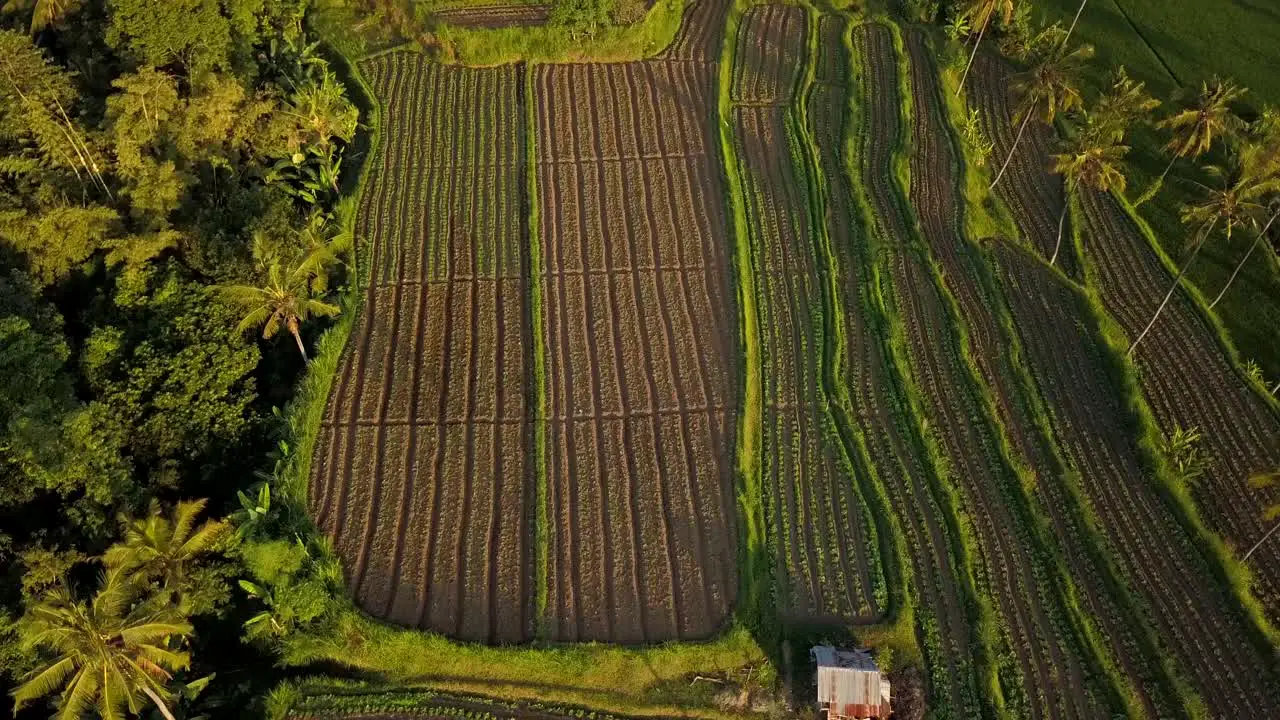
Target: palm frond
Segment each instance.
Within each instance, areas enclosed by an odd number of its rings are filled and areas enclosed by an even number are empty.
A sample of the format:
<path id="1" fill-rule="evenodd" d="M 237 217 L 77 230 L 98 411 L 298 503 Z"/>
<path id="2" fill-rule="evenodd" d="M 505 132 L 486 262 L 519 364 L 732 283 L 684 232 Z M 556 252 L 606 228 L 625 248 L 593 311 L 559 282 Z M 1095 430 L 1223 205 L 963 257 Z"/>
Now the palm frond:
<path id="1" fill-rule="evenodd" d="M 20 709 L 29 702 L 47 696 L 63 685 L 66 680 L 77 668 L 77 659 L 73 657 L 63 657 L 56 662 L 40 670 L 34 671 L 23 678 L 20 685 L 12 693 L 16 709 Z"/>
<path id="2" fill-rule="evenodd" d="M 192 626 L 185 622 L 146 622 L 121 629 L 120 636 L 128 645 L 141 645 L 161 641 L 172 636 L 184 636 L 190 634 L 193 630 Z"/>
<path id="3" fill-rule="evenodd" d="M 99 689 L 99 683 L 98 676 L 87 668 L 83 668 L 76 676 L 63 695 L 57 716 L 58 720 L 80 720 L 87 709 L 93 705 Z"/>

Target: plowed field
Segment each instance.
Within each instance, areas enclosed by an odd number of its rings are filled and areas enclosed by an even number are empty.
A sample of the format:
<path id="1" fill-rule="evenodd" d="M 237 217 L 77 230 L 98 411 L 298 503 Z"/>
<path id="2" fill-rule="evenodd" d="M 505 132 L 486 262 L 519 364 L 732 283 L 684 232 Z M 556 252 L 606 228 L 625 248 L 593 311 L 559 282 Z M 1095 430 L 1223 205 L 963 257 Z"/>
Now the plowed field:
<path id="1" fill-rule="evenodd" d="M 549 501 L 548 636 L 560 640 L 597 640 L 629 643 L 711 635 L 726 622 L 737 587 L 731 461 L 734 438 L 735 314 L 728 284 L 727 248 L 715 240 L 726 236 L 722 185 L 709 150 L 712 86 L 707 66 L 654 61 L 621 65 L 572 65 L 539 67 L 532 78 L 537 99 L 538 169 L 544 254 L 549 427 L 547 440 Z"/>
<path id="2" fill-rule="evenodd" d="M 528 639 L 532 626 L 529 530 L 534 489 L 530 463 L 529 346 L 524 221 L 520 201 L 524 180 L 523 128 L 507 111 L 523 101 L 518 69 L 466 70 L 428 64 L 415 55 L 395 53 L 363 65 L 384 106 L 384 132 L 389 140 L 376 160 L 379 168 L 363 198 L 358 231 L 372 245 L 366 300 L 332 393 L 313 465 L 311 497 L 317 524 L 333 538 L 358 603 L 372 614 L 470 639 L 512 641 Z"/>

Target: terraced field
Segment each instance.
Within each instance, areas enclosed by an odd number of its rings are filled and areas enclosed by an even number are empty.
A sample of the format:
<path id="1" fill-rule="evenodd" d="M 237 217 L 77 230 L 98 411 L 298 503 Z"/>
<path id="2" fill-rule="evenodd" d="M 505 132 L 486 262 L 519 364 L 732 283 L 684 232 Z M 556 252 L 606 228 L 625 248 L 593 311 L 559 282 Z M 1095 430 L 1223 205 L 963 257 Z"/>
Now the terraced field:
<path id="1" fill-rule="evenodd" d="M 1254 545 L 1271 526 L 1262 520 L 1261 509 L 1280 502 L 1280 489 L 1263 490 L 1251 487 L 1247 481 L 1253 474 L 1273 472 L 1280 467 L 1280 412 L 1247 384 L 1240 371 L 1231 365 L 1213 329 L 1189 297 L 1180 292 L 1136 351 L 1135 358 L 1142 371 L 1143 391 L 1163 431 L 1167 434 L 1179 427 L 1199 429 L 1208 462 L 1207 472 L 1191 489 L 1208 525 L 1243 552 Z M 1099 290 L 1104 305 L 1130 338 L 1137 338 L 1162 299 L 1173 276 L 1125 209 L 1113 197 L 1092 193 L 1082 199 L 1082 244 L 1094 274 L 1091 283 Z M 1250 560 L 1258 585 L 1258 592 L 1273 623 L 1280 622 L 1280 543 L 1261 546 Z"/>
<path id="2" fill-rule="evenodd" d="M 1116 336 L 1139 332 L 1172 276 L 1134 210 L 1110 195 L 1084 194 L 1067 209 L 1062 252 L 1050 266 L 1066 198 L 1047 165 L 1054 129 L 1033 123 L 999 189 L 988 198 L 957 126 L 972 107 L 1000 157 L 1013 142 L 1008 63 L 982 55 L 961 100 L 948 97 L 959 74 L 937 59 L 946 35 L 921 26 L 809 5 L 690 2 L 674 42 L 649 60 L 461 69 L 398 51 L 359 64 L 381 105 L 381 136 L 357 220 L 365 292 L 314 450 L 309 502 L 318 526 L 332 538 L 357 604 L 372 616 L 466 640 L 494 643 L 610 643 L 632 646 L 708 638 L 741 623 L 764 644 L 845 633 L 924 671 L 930 709 L 936 718 L 1271 717 L 1280 713 L 1274 622 L 1280 619 L 1280 542 L 1251 557 L 1252 585 L 1227 558 L 1265 533 L 1259 510 L 1278 495 L 1248 487 L 1247 476 L 1280 468 L 1280 411 L 1246 382 L 1202 305 L 1181 294 L 1129 363 Z M 1209 468 L 1186 494 L 1175 486 L 1159 438 L 1177 427 L 1199 427 Z M 497 711 L 464 701 L 424 705 L 426 714 L 556 717 L 524 706 Z"/>
<path id="3" fill-rule="evenodd" d="M 363 200 L 357 232 L 369 241 L 370 270 L 363 307 L 332 392 L 313 466 L 311 497 L 314 517 L 346 562 L 348 581 L 359 604 L 373 614 L 475 640 L 520 641 L 530 637 L 533 622 L 530 532 L 535 488 L 530 460 L 532 411 L 526 232 L 521 200 L 525 179 L 523 123 L 508 110 L 523 103 L 523 72 L 516 68 L 476 70 L 435 66 L 412 54 L 393 52 L 361 67 L 382 100 L 385 137 L 405 141 L 386 144 Z"/>
<path id="4" fill-rule="evenodd" d="M 479 28 L 499 28 L 545 24 L 550 17 L 552 8 L 550 4 L 499 4 L 452 8 L 433 12 L 432 16 L 440 22 L 460 27 Z"/>
<path id="5" fill-rule="evenodd" d="M 824 381 L 824 291 L 821 285 L 821 252 L 808 210 L 808 196 L 815 190 L 807 185 L 801 147 L 805 143 L 786 118 L 794 87 L 804 66 L 806 14 L 800 9 L 764 5 L 747 13 L 736 45 L 740 49 L 758 47 L 763 42 L 754 35 L 769 33 L 774 26 L 798 29 L 786 34 L 779 67 L 736 76 L 733 95 L 745 99 L 733 109 L 734 131 L 742 164 L 743 191 L 758 288 L 765 382 L 764 445 L 765 500 L 779 586 L 777 602 L 783 614 L 804 622 L 820 618 L 867 619 L 878 617 L 884 600 L 875 598 L 873 574 L 880 573 L 873 524 L 861 495 L 851 452 L 840 437 Z M 759 77 L 773 77 L 774 81 L 758 82 Z"/>
<path id="6" fill-rule="evenodd" d="M 638 643 L 653 639 L 709 636 L 725 622 L 737 589 L 730 459 L 734 432 L 734 321 L 725 248 L 713 240 L 726 234 L 719 178 L 708 161 L 710 74 L 700 65 L 657 61 L 619 65 L 544 66 L 535 71 L 541 234 L 544 247 L 547 368 L 550 425 L 547 442 L 550 501 L 549 636 L 559 639 Z"/>

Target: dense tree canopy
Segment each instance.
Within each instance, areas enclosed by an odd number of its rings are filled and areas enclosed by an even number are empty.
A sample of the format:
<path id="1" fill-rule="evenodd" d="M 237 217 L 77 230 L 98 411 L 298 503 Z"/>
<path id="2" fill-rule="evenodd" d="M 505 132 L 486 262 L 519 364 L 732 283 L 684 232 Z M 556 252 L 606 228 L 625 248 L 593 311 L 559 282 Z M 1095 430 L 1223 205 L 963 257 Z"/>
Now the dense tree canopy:
<path id="1" fill-rule="evenodd" d="M 0 568 L 10 580 L 0 595 L 0 685 L 17 682 L 25 670 L 58 668 L 18 696 L 38 716 L 83 705 L 142 710 L 150 690 L 166 707 L 183 701 L 177 687 L 200 687 L 201 643 L 236 642 L 243 624 L 267 606 L 236 585 L 236 578 L 251 579 L 260 595 L 274 596 L 283 624 L 311 620 L 329 586 L 268 538 L 225 533 L 226 525 L 196 515 L 224 516 L 271 465 L 275 405 L 288 395 L 301 364 L 288 343 L 241 331 L 245 310 L 224 292 L 227 286 L 268 287 L 273 265 L 302 266 L 306 293 L 334 313 L 349 241 L 334 214 L 345 152 L 358 131 L 359 114 L 310 29 L 314 15 L 335 0 L 7 0 L 0 9 L 0 434 Z M 89 688 L 80 671 L 115 659 L 65 659 L 75 648 L 72 628 L 53 643 L 54 624 L 96 607 L 92 622 L 120 629 L 133 618 L 164 617 L 167 628 L 149 640 L 180 654 L 149 686 L 139 677 L 126 697 L 115 687 Z M 298 318 L 296 343 L 310 343 L 323 320 Z M 274 587 L 312 583 L 311 600 L 287 597 Z M 227 623 L 223 639 L 191 632 L 192 624 Z M 211 693 L 238 693 L 235 684 L 214 682 Z"/>

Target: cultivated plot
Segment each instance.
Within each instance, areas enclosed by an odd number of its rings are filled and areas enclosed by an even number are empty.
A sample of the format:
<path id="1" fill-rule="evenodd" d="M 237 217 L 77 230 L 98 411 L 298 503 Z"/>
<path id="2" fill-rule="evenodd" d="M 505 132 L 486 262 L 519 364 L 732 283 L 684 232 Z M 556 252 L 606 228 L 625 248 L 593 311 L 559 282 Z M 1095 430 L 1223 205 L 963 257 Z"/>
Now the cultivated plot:
<path id="1" fill-rule="evenodd" d="M 993 621 L 1002 637 L 1001 645 L 1016 658 L 1020 680 L 1008 690 L 1024 694 L 1035 715 L 1085 718 L 1101 714 L 1098 678 L 1092 676 L 1062 600 L 1032 529 L 1034 521 L 1024 510 L 1019 477 L 1004 447 L 1003 428 L 993 421 L 982 395 L 983 389 L 967 365 L 965 348 L 954 329 L 960 321 L 934 278 L 927 256 L 915 244 L 909 212 L 889 181 L 871 187 L 870 200 L 877 219 L 878 238 L 886 252 L 891 304 L 905 329 L 905 354 L 920 401 L 919 411 L 936 434 L 961 509 L 972 522 L 977 549 L 977 588 L 995 601 Z M 947 153 L 951 147 L 931 142 L 914 152 L 910 198 L 924 227 L 926 242 L 948 258 L 959 242 L 952 193 L 957 179 L 934 173 L 941 161 L 920 152 Z M 869 25 L 866 61 L 872 69 L 895 65 L 898 58 L 886 29 Z M 893 178 L 889 155 L 874 151 L 863 159 L 875 175 Z M 929 104 L 914 109 L 917 122 L 928 122 L 937 92 L 927 88 L 918 95 Z M 968 278 L 967 269 L 953 262 L 947 277 L 960 285 Z M 888 97 L 883 112 L 896 113 L 893 94 L 882 83 L 876 95 Z M 964 319 L 972 326 L 976 319 L 966 313 Z M 917 138 L 929 128 L 916 127 Z M 953 212 L 944 211 L 949 201 Z"/>
<path id="2" fill-rule="evenodd" d="M 1025 127 L 1021 142 L 995 192 L 1012 213 L 1027 245 L 1047 261 L 1059 250 L 1055 264 L 1076 281 L 1081 279 L 1080 266 L 1069 225 L 1060 226 L 1065 199 L 1063 179 L 1050 173 L 1054 138 L 1052 129 L 1035 117 Z M 1013 70 L 1003 60 L 988 53 L 979 53 L 969 77 L 967 95 L 971 106 L 978 111 L 982 130 L 993 147 L 988 163 L 993 165 L 992 177 L 1008 156 L 1020 129 L 1021 122 L 1015 124 L 1015 98 L 1010 91 Z M 1059 248 L 1058 241 L 1060 228 L 1063 240 Z"/>
<path id="3" fill-rule="evenodd" d="M 808 14 L 796 7 L 758 6 L 745 14 L 735 46 L 733 126 L 741 172 L 746 228 L 754 260 L 765 406 L 762 419 L 764 503 L 774 558 L 777 610 L 794 623 L 872 621 L 879 619 L 884 599 L 876 597 L 876 587 L 884 587 L 874 528 L 858 486 L 867 480 L 857 476 L 852 453 L 840 435 L 824 384 L 826 334 L 821 245 L 809 211 L 809 199 L 816 190 L 806 176 L 804 142 L 787 123 L 788 106 L 807 60 Z"/>
<path id="4" fill-rule="evenodd" d="M 1078 472 L 1079 491 L 1090 512 L 1106 552 L 1118 568 L 1124 585 L 1135 597 L 1146 622 L 1157 629 L 1159 652 L 1173 656 L 1183 678 L 1191 683 L 1214 717 L 1270 717 L 1278 712 L 1274 658 L 1259 653 L 1239 605 L 1213 577 L 1202 541 L 1187 531 L 1158 489 L 1134 436 L 1133 419 L 1103 357 L 1099 330 L 1078 318 L 1085 313 L 1084 297 L 1045 267 L 1007 248 L 999 251 L 999 270 L 1028 361 L 1037 371 L 1037 383 L 1051 410 L 1055 434 L 1066 456 Z"/>
<path id="5" fill-rule="evenodd" d="M 1142 389 L 1164 433 L 1171 434 L 1177 427 L 1199 429 L 1208 463 L 1206 473 L 1191 485 L 1195 499 L 1208 525 L 1231 542 L 1241 555 L 1268 531 L 1270 525 L 1263 522 L 1262 509 L 1280 501 L 1280 489 L 1261 490 L 1249 486 L 1248 477 L 1280 468 L 1280 417 L 1231 364 L 1213 329 L 1188 296 L 1179 291 L 1133 355 L 1142 372 Z M 1080 203 L 1083 211 L 1081 243 L 1103 303 L 1131 339 L 1138 337 L 1160 303 L 1173 279 L 1135 222 L 1112 196 L 1095 193 L 1085 193 Z M 1250 559 L 1260 597 L 1273 622 L 1280 621 L 1280 542 L 1261 546 Z"/>
<path id="6" fill-rule="evenodd" d="M 759 5 L 749 9 L 743 16 L 736 43 L 731 98 L 734 103 L 748 105 L 762 105 L 784 103 L 790 101 L 798 81 L 806 52 L 805 33 L 808 20 L 806 11 L 801 7 L 778 5 Z"/>
<path id="7" fill-rule="evenodd" d="M 653 61 L 618 65 L 542 66 L 531 76 L 537 100 L 538 180 L 545 275 L 543 279 L 548 417 L 546 465 L 549 527 L 547 637 L 563 641 L 596 640 L 629 643 L 710 636 L 725 625 L 737 591 L 735 511 L 732 476 L 736 412 L 736 310 L 730 293 L 723 186 L 710 143 L 713 68 L 701 64 Z"/>
<path id="8" fill-rule="evenodd" d="M 514 67 L 479 71 L 435 65 L 415 54 L 392 53 L 361 65 L 382 103 L 384 136 L 359 213 L 357 236 L 370 246 L 366 298 L 332 391 L 312 465 L 311 504 L 318 526 L 332 537 L 357 602 L 370 614 L 472 640 L 517 641 L 528 639 L 533 625 L 530 527 L 534 489 L 531 463 L 530 352 L 523 208 L 525 149 L 521 118 L 522 72 Z"/>

